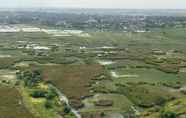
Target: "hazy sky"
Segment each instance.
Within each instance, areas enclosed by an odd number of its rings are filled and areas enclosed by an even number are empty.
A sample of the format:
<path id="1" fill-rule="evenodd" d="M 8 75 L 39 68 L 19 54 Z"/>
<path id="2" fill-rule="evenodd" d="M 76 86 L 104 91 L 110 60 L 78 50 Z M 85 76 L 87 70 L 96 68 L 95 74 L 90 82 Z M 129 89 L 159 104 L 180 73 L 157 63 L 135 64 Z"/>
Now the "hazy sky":
<path id="1" fill-rule="evenodd" d="M 186 0 L 0 0 L 0 7 L 2 8 L 11 7 L 37 7 L 41 8 L 46 7 L 51 7 L 70 8 L 127 8 L 135 8 L 139 9 L 144 8 L 148 8 L 155 9 L 153 8 L 160 9 L 182 9 L 186 9 Z"/>

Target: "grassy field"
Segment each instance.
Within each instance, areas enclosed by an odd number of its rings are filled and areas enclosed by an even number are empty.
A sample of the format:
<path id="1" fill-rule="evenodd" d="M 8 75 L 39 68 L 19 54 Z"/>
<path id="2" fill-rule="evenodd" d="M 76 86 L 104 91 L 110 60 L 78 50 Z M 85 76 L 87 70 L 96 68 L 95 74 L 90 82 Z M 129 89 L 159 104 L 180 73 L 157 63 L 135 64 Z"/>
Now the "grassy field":
<path id="1" fill-rule="evenodd" d="M 6 69 L 11 67 L 17 62 L 15 61 L 19 61 L 15 58 L 0 58 L 0 63 L 1 61 L 0 65 L 0 69 Z"/>
<path id="2" fill-rule="evenodd" d="M 44 75 L 46 80 L 50 80 L 51 81 L 67 95 L 67 96 L 77 98 L 79 99 L 81 96 L 85 96 L 89 93 L 87 87 L 91 80 L 92 78 L 93 80 L 95 76 L 100 74 L 104 72 L 102 67 L 98 65 L 77 65 L 72 66 L 60 65 L 58 66 L 45 66 L 44 69 Z"/>
<path id="3" fill-rule="evenodd" d="M 15 88 L 12 88 L 0 86 L 0 97 L 1 95 L 0 100 L 1 100 L 0 105 L 0 117 L 5 118 L 35 118 L 24 105 L 24 101 L 23 103 L 22 98 L 19 93 Z"/>
<path id="4" fill-rule="evenodd" d="M 177 81 L 185 83 L 186 82 L 185 79 L 178 78 L 175 74 L 164 73 L 164 72 L 154 69 L 147 69 L 139 68 L 141 69 L 137 68 L 130 68 L 128 69 L 121 69 L 113 70 L 119 75 L 138 75 L 135 77 L 122 77 L 115 80 L 118 83 L 135 82 L 137 83 L 138 82 L 156 83 L 158 83 L 162 82 L 163 83 L 174 82 L 176 83 Z"/>
<path id="5" fill-rule="evenodd" d="M 171 100 L 171 99 L 175 98 L 176 95 L 175 95 L 168 91 L 159 87 L 147 85 L 137 85 L 133 84 L 135 85 L 121 86 L 118 88 L 118 92 L 127 96 L 129 100 L 130 100 L 137 105 L 145 108 L 151 107 L 155 105 L 162 105 L 167 101 Z"/>

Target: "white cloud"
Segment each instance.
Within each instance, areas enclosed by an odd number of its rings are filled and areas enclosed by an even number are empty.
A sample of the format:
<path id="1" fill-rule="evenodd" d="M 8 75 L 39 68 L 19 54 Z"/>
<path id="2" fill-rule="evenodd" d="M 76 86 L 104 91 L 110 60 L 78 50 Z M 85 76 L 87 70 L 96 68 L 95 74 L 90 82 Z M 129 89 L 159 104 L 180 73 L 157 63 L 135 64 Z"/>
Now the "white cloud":
<path id="1" fill-rule="evenodd" d="M 0 3 L 0 7 L 34 7 L 32 6 L 39 7 L 62 7 L 60 8 L 66 7 L 85 8 L 164 8 L 185 9 L 186 9 L 186 0 L 0 0 L 1 4 Z"/>

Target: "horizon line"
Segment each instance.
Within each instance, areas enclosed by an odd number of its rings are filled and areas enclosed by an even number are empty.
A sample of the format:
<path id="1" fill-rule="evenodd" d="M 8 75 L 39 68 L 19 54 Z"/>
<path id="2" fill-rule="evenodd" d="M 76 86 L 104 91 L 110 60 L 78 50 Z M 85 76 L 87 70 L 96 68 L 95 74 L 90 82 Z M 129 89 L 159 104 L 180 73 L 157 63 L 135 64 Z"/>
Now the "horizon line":
<path id="1" fill-rule="evenodd" d="M 34 9 L 32 8 L 37 9 L 90 9 L 97 10 L 101 9 L 106 10 L 186 10 L 186 8 L 97 8 L 91 7 L 93 8 L 89 7 L 85 8 L 86 7 L 50 7 L 52 6 L 48 7 L 47 6 L 45 7 L 34 6 L 28 7 L 23 7 L 19 6 L 21 7 L 0 7 L 0 9 Z"/>

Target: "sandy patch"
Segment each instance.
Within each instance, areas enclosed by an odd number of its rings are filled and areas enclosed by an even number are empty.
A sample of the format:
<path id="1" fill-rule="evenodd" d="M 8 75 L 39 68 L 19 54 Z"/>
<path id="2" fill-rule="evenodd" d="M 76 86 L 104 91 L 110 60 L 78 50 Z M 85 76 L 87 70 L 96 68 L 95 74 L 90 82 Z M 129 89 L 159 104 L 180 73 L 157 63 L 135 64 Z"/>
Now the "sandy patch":
<path id="1" fill-rule="evenodd" d="M 0 80 L 15 80 L 16 78 L 16 73 L 17 71 L 4 70 L 0 70 Z"/>
<path id="2" fill-rule="evenodd" d="M 186 73 L 186 68 L 180 68 L 179 72 L 184 73 Z"/>
<path id="3" fill-rule="evenodd" d="M 17 63 L 13 66 L 18 67 L 29 67 L 29 63 L 25 62 L 19 62 L 21 63 Z"/>
<path id="4" fill-rule="evenodd" d="M 11 80 L 16 78 L 16 76 L 14 75 L 3 75 L 1 76 L 0 77 L 1 78 L 8 80 Z"/>
<path id="5" fill-rule="evenodd" d="M 101 65 L 110 65 L 116 63 L 112 61 L 105 61 L 107 60 L 103 61 L 105 60 L 100 60 L 97 62 Z"/>
<path id="6" fill-rule="evenodd" d="M 124 75 L 120 75 L 113 71 L 110 72 L 112 77 L 117 78 L 123 78 L 121 77 L 128 78 L 136 78 L 140 76 L 138 75 L 134 75 L 134 74 L 132 75 L 128 74 Z"/>
<path id="7" fill-rule="evenodd" d="M 0 55 L 0 58 L 9 58 L 13 56 L 10 55 Z"/>

